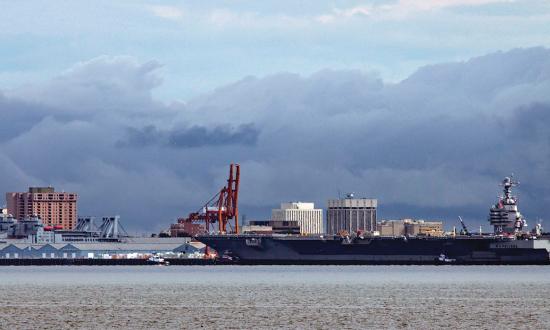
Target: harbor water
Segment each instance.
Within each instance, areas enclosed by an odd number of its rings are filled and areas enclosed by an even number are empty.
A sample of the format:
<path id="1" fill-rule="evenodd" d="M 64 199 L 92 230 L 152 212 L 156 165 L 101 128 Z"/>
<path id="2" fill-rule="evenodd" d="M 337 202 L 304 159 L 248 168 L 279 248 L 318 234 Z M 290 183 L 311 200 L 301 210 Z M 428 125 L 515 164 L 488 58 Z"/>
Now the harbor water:
<path id="1" fill-rule="evenodd" d="M 374 328 L 476 328 L 484 329 L 503 328 L 550 328 L 550 267 L 544 266 L 192 266 L 52 266 L 36 267 L 0 267 L 0 329 L 48 328 L 52 329 L 75 328 L 105 329 L 112 328 L 152 329 L 175 328 L 260 329 L 283 328 L 295 329 Z"/>

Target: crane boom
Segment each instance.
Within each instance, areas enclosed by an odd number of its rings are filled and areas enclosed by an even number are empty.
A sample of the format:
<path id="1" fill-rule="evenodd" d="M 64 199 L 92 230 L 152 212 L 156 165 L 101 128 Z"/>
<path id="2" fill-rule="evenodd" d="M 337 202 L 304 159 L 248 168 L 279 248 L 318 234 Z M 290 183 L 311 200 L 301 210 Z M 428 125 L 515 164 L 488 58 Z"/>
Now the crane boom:
<path id="1" fill-rule="evenodd" d="M 461 217 L 462 216 L 458 216 L 459 219 L 464 233 L 465 235 L 470 236 L 470 232 L 468 230 L 466 225 Z"/>
<path id="2" fill-rule="evenodd" d="M 180 218 L 176 224 L 171 225 L 170 231 L 172 236 L 177 236 L 181 231 L 185 231 L 186 225 L 190 225 L 197 222 L 204 222 L 204 231 L 209 232 L 213 223 L 218 222 L 218 229 L 219 233 L 227 233 L 230 220 L 234 219 L 234 232 L 239 234 L 238 211 L 238 198 L 240 179 L 240 165 L 231 163 L 229 170 L 229 176 L 227 182 L 227 186 L 222 187 L 216 195 L 215 195 L 197 211 L 189 214 L 187 218 Z"/>

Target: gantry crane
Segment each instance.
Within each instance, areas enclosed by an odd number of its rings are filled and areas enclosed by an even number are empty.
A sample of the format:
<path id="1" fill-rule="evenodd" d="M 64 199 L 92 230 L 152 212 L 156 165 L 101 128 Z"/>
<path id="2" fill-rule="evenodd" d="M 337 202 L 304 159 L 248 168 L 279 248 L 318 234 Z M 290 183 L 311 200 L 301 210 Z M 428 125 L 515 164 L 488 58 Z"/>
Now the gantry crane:
<path id="1" fill-rule="evenodd" d="M 171 226 L 171 230 L 175 229 L 188 223 L 204 222 L 206 231 L 210 232 L 214 223 L 218 222 L 218 232 L 224 234 L 228 232 L 229 220 L 234 219 L 234 225 L 233 232 L 239 234 L 238 213 L 238 198 L 240 178 L 240 165 L 231 163 L 229 171 L 229 177 L 227 181 L 227 185 L 221 188 L 219 192 L 206 202 L 202 208 L 195 212 L 189 214 L 187 218 L 179 219 L 177 224 Z"/>

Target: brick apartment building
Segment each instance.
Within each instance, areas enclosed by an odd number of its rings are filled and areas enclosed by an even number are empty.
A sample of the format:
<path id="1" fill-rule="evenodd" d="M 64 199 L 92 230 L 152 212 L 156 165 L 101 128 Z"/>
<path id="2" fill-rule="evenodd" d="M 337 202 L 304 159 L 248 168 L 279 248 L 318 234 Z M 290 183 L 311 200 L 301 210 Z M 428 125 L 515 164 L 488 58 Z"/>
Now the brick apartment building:
<path id="1" fill-rule="evenodd" d="M 10 192 L 6 193 L 6 198 L 8 213 L 13 215 L 17 219 L 22 219 L 33 216 L 40 217 L 45 226 L 57 226 L 67 230 L 72 230 L 75 228 L 77 219 L 77 199 L 78 197 L 76 193 L 56 192 L 53 187 L 30 187 L 28 192 Z"/>

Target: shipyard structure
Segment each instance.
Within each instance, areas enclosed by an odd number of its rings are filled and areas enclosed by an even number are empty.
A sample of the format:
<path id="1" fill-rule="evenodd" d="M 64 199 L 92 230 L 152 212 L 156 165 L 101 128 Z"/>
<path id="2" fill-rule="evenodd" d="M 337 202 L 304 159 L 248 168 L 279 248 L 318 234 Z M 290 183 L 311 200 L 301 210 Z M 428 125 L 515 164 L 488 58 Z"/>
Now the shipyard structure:
<path id="1" fill-rule="evenodd" d="M 132 237 L 125 231 L 118 216 L 103 217 L 98 219 L 91 217 L 79 217 L 75 230 L 66 230 L 46 227 L 38 217 L 34 217 L 18 221 L 4 211 L 0 215 L 0 259 L 147 259 L 154 255 L 176 258 L 203 258 L 205 245 L 187 238 Z"/>
<path id="2" fill-rule="evenodd" d="M 378 200 L 370 198 L 357 198 L 350 193 L 344 198 L 327 200 L 326 227 L 322 219 L 323 212 L 311 203 L 296 202 L 284 203 L 272 212 L 272 219 L 265 221 L 250 221 L 242 227 L 239 222 L 238 197 L 240 177 L 240 165 L 231 164 L 227 183 L 204 205 L 172 225 L 169 232 L 155 237 L 131 238 L 124 229 L 118 216 L 98 217 L 81 217 L 75 222 L 77 194 L 71 193 L 56 193 L 52 187 L 31 188 L 25 193 L 7 193 L 6 198 L 8 207 L 0 211 L 0 259 L 96 259 L 109 259 L 152 258 L 153 262 L 160 259 L 159 254 L 180 258 L 213 258 L 225 262 L 248 264 L 495 264 L 550 264 L 550 233 L 544 233 L 540 224 L 529 230 L 524 216 L 519 212 L 518 201 L 511 191 L 519 183 L 507 176 L 502 182 L 503 194 L 489 210 L 488 222 L 494 227 L 493 233 L 472 233 L 460 217 L 462 228 L 460 232 L 444 233 L 442 222 L 409 219 L 377 221 Z M 188 231 L 197 231 L 191 235 Z"/>
<path id="3" fill-rule="evenodd" d="M 77 218 L 77 193 L 55 192 L 54 187 L 32 187 L 26 192 L 11 192 L 6 194 L 7 207 L 0 210 L 0 259 L 146 259 L 155 256 L 159 256 L 175 258 L 204 258 L 205 245 L 188 237 L 177 237 L 173 238 L 159 237 L 132 237 L 127 233 L 122 224 L 119 216 L 107 216 L 101 217 L 85 216 Z"/>
<path id="4" fill-rule="evenodd" d="M 518 184 L 509 176 L 502 181 L 503 194 L 489 210 L 488 222 L 495 228 L 493 233 L 471 233 L 460 217 L 462 228 L 461 232 L 444 233 L 441 222 L 406 219 L 395 221 L 383 221 L 377 224 L 376 219 L 377 200 L 373 199 L 355 198 L 349 194 L 345 199 L 329 200 L 327 211 L 327 233 L 323 235 L 282 235 L 255 233 L 243 234 L 237 231 L 232 233 L 219 232 L 196 235 L 197 239 L 218 252 L 218 255 L 242 264 L 550 264 L 550 234 L 544 233 L 539 223 L 532 230 L 528 230 L 527 223 L 518 208 L 517 198 L 512 194 L 512 188 Z"/>

